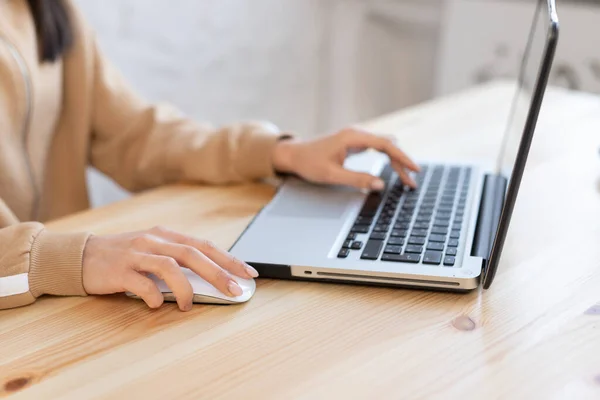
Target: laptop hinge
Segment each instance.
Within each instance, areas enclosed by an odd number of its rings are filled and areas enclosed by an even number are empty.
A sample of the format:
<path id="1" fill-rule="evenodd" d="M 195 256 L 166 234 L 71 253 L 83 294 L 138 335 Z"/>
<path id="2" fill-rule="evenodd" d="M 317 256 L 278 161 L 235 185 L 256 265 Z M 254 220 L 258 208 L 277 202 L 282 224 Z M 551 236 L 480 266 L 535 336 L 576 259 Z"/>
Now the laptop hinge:
<path id="1" fill-rule="evenodd" d="M 508 182 L 506 178 L 502 176 L 493 174 L 485 174 L 479 211 L 471 254 L 473 256 L 482 258 L 484 263 L 483 267 L 485 270 L 485 265 L 489 257 L 493 244 L 495 235 L 501 215 L 505 197 Z"/>

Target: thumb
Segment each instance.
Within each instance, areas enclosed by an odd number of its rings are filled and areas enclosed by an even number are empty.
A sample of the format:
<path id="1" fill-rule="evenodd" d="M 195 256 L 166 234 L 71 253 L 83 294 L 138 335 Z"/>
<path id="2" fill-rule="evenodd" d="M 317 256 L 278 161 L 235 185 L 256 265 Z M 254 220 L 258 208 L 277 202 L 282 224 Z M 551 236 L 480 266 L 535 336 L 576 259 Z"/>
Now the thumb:
<path id="1" fill-rule="evenodd" d="M 385 188 L 385 183 L 378 177 L 365 173 L 350 171 L 341 167 L 337 167 L 329 174 L 329 184 L 337 184 L 349 186 L 361 189 L 366 189 L 380 191 Z"/>

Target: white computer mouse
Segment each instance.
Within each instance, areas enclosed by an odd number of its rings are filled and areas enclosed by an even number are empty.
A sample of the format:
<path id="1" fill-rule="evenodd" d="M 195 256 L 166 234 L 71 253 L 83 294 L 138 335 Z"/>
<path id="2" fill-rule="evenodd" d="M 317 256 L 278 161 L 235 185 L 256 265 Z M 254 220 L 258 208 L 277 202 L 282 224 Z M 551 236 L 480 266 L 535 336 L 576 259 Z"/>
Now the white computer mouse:
<path id="1" fill-rule="evenodd" d="M 256 282 L 252 279 L 245 279 L 233 275 L 234 280 L 239 284 L 243 291 L 242 295 L 235 297 L 230 297 L 222 293 L 209 283 L 187 268 L 182 268 L 182 270 L 192 286 L 194 293 L 193 302 L 203 304 L 237 304 L 244 303 L 252 298 L 256 290 Z M 148 276 L 155 282 L 167 302 L 176 302 L 175 297 L 165 282 L 153 275 Z M 132 293 L 127 293 L 128 296 L 139 299 L 139 297 Z"/>

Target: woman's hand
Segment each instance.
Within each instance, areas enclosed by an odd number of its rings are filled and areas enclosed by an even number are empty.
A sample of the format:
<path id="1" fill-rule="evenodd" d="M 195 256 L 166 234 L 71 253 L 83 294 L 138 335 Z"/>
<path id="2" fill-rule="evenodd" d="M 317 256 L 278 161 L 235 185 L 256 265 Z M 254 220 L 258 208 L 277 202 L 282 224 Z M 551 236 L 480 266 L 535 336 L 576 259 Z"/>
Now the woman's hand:
<path id="1" fill-rule="evenodd" d="M 362 189 L 380 190 L 384 189 L 384 182 L 377 177 L 365 173 L 361 173 L 344 169 L 344 162 L 349 153 L 364 150 L 371 148 L 386 153 L 390 158 L 393 167 L 404 184 L 416 188 L 416 183 L 409 175 L 409 171 L 419 172 L 419 167 L 403 152 L 395 146 L 391 140 L 356 129 L 347 129 L 332 135 L 307 141 L 283 140 L 276 146 L 273 155 L 273 162 L 275 170 L 284 173 L 294 173 L 307 180 L 319 183 L 346 185 Z"/>
<path id="2" fill-rule="evenodd" d="M 147 275 L 152 274 L 164 281 L 173 293 L 181 310 L 188 311 L 192 308 L 193 291 L 191 285 L 181 270 L 180 265 L 190 269 L 228 296 L 238 296 L 242 294 L 242 290 L 232 278 L 232 274 L 246 279 L 258 277 L 256 270 L 225 252 L 216 248 L 212 243 L 192 238 L 163 228 L 159 227 L 147 231 L 107 236 L 94 236 L 89 239 L 84 251 L 83 264 L 83 283 L 85 291 L 92 295 L 112 294 L 129 291 L 139 296 L 152 308 L 157 308 L 162 305 L 164 298 L 156 285 Z"/>

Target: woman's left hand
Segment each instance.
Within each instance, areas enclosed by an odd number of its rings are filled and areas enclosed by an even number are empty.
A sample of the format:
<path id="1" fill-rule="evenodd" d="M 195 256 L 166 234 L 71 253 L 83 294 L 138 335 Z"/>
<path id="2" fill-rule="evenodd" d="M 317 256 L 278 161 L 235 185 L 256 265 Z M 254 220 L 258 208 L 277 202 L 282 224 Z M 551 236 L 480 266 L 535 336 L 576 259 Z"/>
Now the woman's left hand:
<path id="1" fill-rule="evenodd" d="M 384 182 L 378 177 L 367 174 L 344 169 L 344 161 L 350 153 L 370 149 L 374 149 L 387 154 L 393 167 L 404 184 L 416 188 L 416 184 L 409 174 L 409 171 L 419 172 L 419 167 L 389 139 L 356 129 L 345 129 L 335 134 L 310 140 L 283 140 L 276 145 L 273 155 L 273 162 L 275 170 L 282 173 L 292 173 L 312 182 L 328 184 L 337 184 L 378 191 L 384 189 Z"/>

